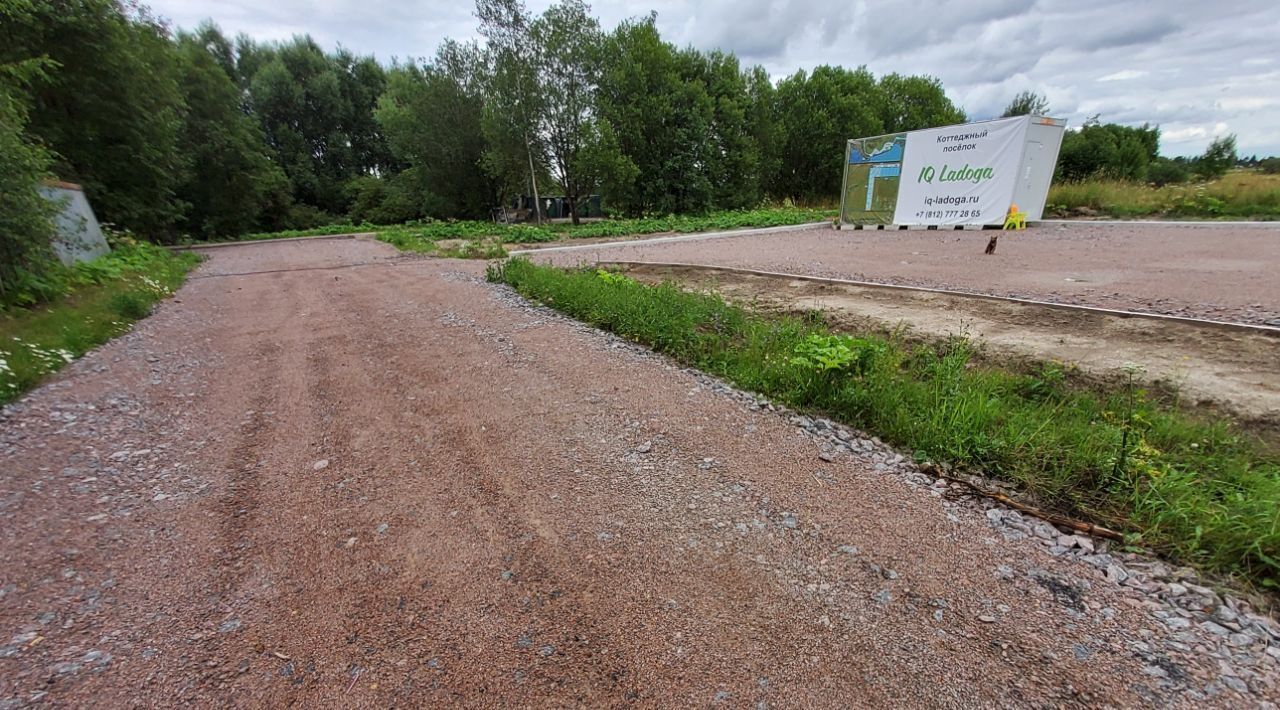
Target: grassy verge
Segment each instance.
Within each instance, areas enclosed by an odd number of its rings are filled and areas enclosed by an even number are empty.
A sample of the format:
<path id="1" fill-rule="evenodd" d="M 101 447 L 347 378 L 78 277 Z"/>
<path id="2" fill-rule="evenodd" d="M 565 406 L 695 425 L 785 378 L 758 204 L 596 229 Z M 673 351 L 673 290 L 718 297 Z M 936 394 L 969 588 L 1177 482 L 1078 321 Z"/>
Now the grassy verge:
<path id="1" fill-rule="evenodd" d="M 629 219 L 612 219 L 580 224 L 502 224 L 484 221 L 439 221 L 387 226 L 364 224 L 337 224 L 311 229 L 244 235 L 245 241 L 339 234 L 374 232 L 383 240 L 405 250 L 473 258 L 491 258 L 504 256 L 499 245 L 549 242 L 570 239 L 606 238 L 672 232 L 689 233 L 755 227 L 785 226 L 833 219 L 837 213 L 834 209 L 779 207 L 750 210 L 717 212 L 705 215 L 674 215 Z M 465 242 L 438 247 L 437 243 L 453 240 Z"/>
<path id="2" fill-rule="evenodd" d="M 1273 588 L 1280 582 L 1280 458 L 1226 422 L 1201 420 L 1164 406 L 1133 384 L 1112 392 L 1085 391 L 1066 386 L 1062 370 L 1049 364 L 1032 376 L 978 365 L 968 342 L 957 338 L 941 346 L 911 346 L 893 338 L 834 336 L 818 321 L 757 316 L 709 295 L 685 293 L 673 285 L 645 286 L 623 275 L 587 270 L 561 270 L 518 259 L 490 267 L 490 279 L 507 283 L 522 294 L 579 319 L 648 346 L 753 391 L 799 408 L 816 411 L 877 435 L 923 459 L 942 461 L 1016 483 L 1043 507 L 1130 531 L 1132 542 L 1153 546 L 1180 560 Z"/>
<path id="3" fill-rule="evenodd" d="M 384 225 L 377 225 L 366 223 L 355 224 L 351 223 L 337 223 L 305 229 L 287 230 L 272 232 L 266 232 L 246 234 L 236 239 L 220 240 L 216 241 L 252 241 L 317 236 L 375 233 L 388 228 Z"/>
<path id="4" fill-rule="evenodd" d="M 1213 182 L 1155 187 L 1147 184 L 1110 180 L 1095 180 L 1058 184 L 1052 186 L 1047 200 L 1046 215 L 1065 217 L 1086 215 L 1091 213 L 1119 218 L 1141 217 L 1280 220 L 1280 175 L 1270 175 L 1255 171 L 1239 170 Z"/>
<path id="5" fill-rule="evenodd" d="M 661 233 L 691 233 L 742 228 L 783 226 L 832 219 L 836 212 L 832 210 L 788 207 L 714 213 L 701 216 L 688 215 L 629 219 L 606 220 L 578 225 L 558 224 L 540 226 L 527 224 L 509 225 L 487 222 L 438 222 L 383 229 L 379 234 L 379 238 L 404 250 L 435 253 L 444 256 L 471 258 L 500 258 L 506 255 L 501 245 L 550 242 L 571 239 L 610 238 Z"/>
<path id="6" fill-rule="evenodd" d="M 128 330 L 131 323 L 149 314 L 153 303 L 167 297 L 182 284 L 188 271 L 200 260 L 192 253 L 175 253 L 149 244 L 128 242 L 117 246 L 112 253 L 67 270 L 65 294 L 47 303 L 27 308 L 10 308 L 0 313 L 0 404 L 11 401 L 36 385 L 44 378 L 98 345 Z"/>

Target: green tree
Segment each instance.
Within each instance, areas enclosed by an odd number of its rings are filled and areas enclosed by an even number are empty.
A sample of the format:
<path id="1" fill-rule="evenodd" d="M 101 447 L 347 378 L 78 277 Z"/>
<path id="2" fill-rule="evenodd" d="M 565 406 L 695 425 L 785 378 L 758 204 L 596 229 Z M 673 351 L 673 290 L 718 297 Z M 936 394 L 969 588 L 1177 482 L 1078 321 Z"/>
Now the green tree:
<path id="1" fill-rule="evenodd" d="M 486 147 L 482 124 L 484 116 L 480 50 L 474 45 L 446 41 L 440 48 L 433 63 L 423 66 L 411 63 L 394 67 L 388 74 L 387 87 L 374 114 L 394 156 L 409 168 L 392 179 L 395 185 L 384 185 L 382 197 L 395 203 L 388 210 L 412 216 L 487 218 L 490 209 L 501 201 L 502 182 L 483 169 Z M 369 192 L 362 209 L 370 210 L 374 194 Z M 373 185 L 365 180 L 366 191 Z"/>
<path id="2" fill-rule="evenodd" d="M 82 183 L 100 218 L 124 226 L 152 239 L 171 237 L 186 208 L 175 189 L 182 181 L 189 161 L 178 144 L 184 106 L 177 80 L 177 60 L 165 28 L 136 6 L 126 7 L 112 0 L 81 0 L 55 3 L 7 0 L 0 30 L 0 63 L 13 63 L 46 56 L 58 66 L 32 93 L 28 129 L 56 154 L 53 170 L 62 179 Z"/>
<path id="3" fill-rule="evenodd" d="M 694 55 L 692 78 L 704 86 L 710 102 L 711 111 L 707 137 L 708 145 L 706 171 L 711 188 L 711 206 L 720 209 L 739 209 L 755 206 L 762 200 L 768 177 L 764 172 L 764 156 L 757 135 L 755 122 L 762 117 L 756 113 L 749 84 L 751 77 L 742 71 L 735 55 L 717 51 Z"/>
<path id="4" fill-rule="evenodd" d="M 622 155 L 636 169 L 609 186 L 609 203 L 629 214 L 695 212 L 704 211 L 712 205 L 713 186 L 705 169 L 710 159 L 710 128 L 715 108 L 704 86 L 692 74 L 699 61 L 695 52 L 681 53 L 660 38 L 653 16 L 624 22 L 605 38 L 606 61 L 600 85 L 598 110 L 611 127 Z"/>
<path id="5" fill-rule="evenodd" d="M 530 31 L 531 19 L 522 0 L 477 0 L 477 16 L 480 21 L 479 32 L 486 42 L 485 73 L 486 99 L 482 125 L 486 140 L 485 169 L 512 190 L 523 193 L 521 186 L 527 186 L 533 194 L 536 220 L 542 221 L 539 180 L 546 171 L 547 159 L 545 145 L 539 133 L 539 119 L 544 99 L 539 91 L 536 48 Z"/>
<path id="6" fill-rule="evenodd" d="M 1132 127 L 1088 121 L 1079 131 L 1068 131 L 1064 136 L 1058 163 L 1057 174 L 1060 179 L 1080 180 L 1098 177 L 1127 180 L 1146 180 L 1149 164 L 1158 156 L 1159 128 L 1147 125 Z"/>
<path id="7" fill-rule="evenodd" d="M 350 147 L 351 172 L 356 175 L 375 174 L 385 175 L 393 173 L 402 167 L 395 159 L 388 146 L 374 115 L 379 100 L 386 88 L 386 70 L 370 56 L 357 57 L 344 50 L 340 50 L 329 58 L 334 63 L 347 113 L 342 120 L 342 130 Z"/>
<path id="8" fill-rule="evenodd" d="M 545 150 L 553 176 L 562 189 L 574 224 L 579 223 L 578 202 L 595 191 L 601 183 L 616 177 L 612 172 L 626 169 L 611 128 L 602 122 L 596 112 L 596 96 L 602 70 L 602 37 L 597 20 L 589 15 L 589 7 L 581 0 L 562 0 L 532 22 L 529 29 L 535 60 L 535 83 L 540 97 L 537 126 L 538 133 L 545 141 Z"/>
<path id="9" fill-rule="evenodd" d="M 882 76 L 878 83 L 881 99 L 883 130 L 892 133 L 963 123 L 967 120 L 965 113 L 951 102 L 938 79 L 926 76 L 903 76 L 895 73 Z"/>
<path id="10" fill-rule="evenodd" d="M 46 60 L 30 60 L 20 63 L 0 64 L 0 193 L 3 197 L 0 201 L 0 306 L 34 298 L 34 294 L 26 293 L 34 278 L 38 278 L 52 263 L 53 216 L 57 207 L 39 192 L 40 182 L 47 177 L 53 156 L 26 133 L 28 90 L 33 83 L 44 80 L 51 63 Z M 16 3 L 0 9 L 0 19 L 31 9 Z"/>
<path id="11" fill-rule="evenodd" d="M 269 159 L 259 126 L 241 110 L 239 91 L 226 70 L 225 57 L 219 57 L 199 35 L 181 35 L 177 42 L 180 59 L 180 76 L 187 108 L 181 133 L 181 142 L 190 158 L 191 167 L 178 187 L 178 193 L 190 206 L 182 222 L 183 231 L 204 238 L 237 236 L 257 228 L 284 227 L 291 198 L 289 183 L 282 170 Z"/>
<path id="12" fill-rule="evenodd" d="M 327 56 L 311 38 L 303 36 L 281 45 L 266 48 L 239 41 L 238 71 L 248 78 L 249 105 L 262 126 L 271 154 L 293 184 L 295 201 L 324 213 L 320 215 L 306 215 L 307 210 L 295 211 L 295 219 L 313 221 L 346 213 L 350 198 L 348 183 L 357 177 L 391 171 L 390 156 L 373 116 L 373 108 L 385 85 L 385 74 L 371 59 L 355 57 L 343 51 Z"/>
<path id="13" fill-rule="evenodd" d="M 782 137 L 782 129 L 777 110 L 776 90 L 770 77 L 764 67 L 758 65 L 751 67 L 747 74 L 747 90 L 749 105 L 747 111 L 747 127 L 758 152 L 760 189 L 761 197 L 775 194 L 779 174 Z"/>
<path id="14" fill-rule="evenodd" d="M 242 91 L 248 92 L 254 76 L 269 62 L 276 57 L 276 47 L 269 43 L 259 43 L 246 34 L 241 33 L 234 39 L 234 79 Z"/>
<path id="15" fill-rule="evenodd" d="M 1236 164 L 1237 160 L 1236 138 L 1234 134 L 1216 137 L 1209 145 L 1204 152 L 1194 163 L 1194 171 L 1201 177 L 1207 179 L 1216 179 L 1221 177 Z"/>
<path id="16" fill-rule="evenodd" d="M 776 93 L 783 132 L 783 143 L 778 188 L 780 193 L 793 198 L 808 200 L 828 200 L 838 195 L 845 146 L 848 139 L 884 134 L 884 99 L 874 78 L 864 66 L 853 70 L 823 65 L 807 74 L 802 70 L 780 82 Z"/>
<path id="17" fill-rule="evenodd" d="M 180 38 L 182 42 L 198 44 L 210 55 L 227 76 L 239 87 L 239 75 L 237 69 L 238 57 L 236 48 L 233 42 L 223 34 L 218 26 L 209 20 L 200 24 L 192 33 L 180 33 Z"/>
<path id="18" fill-rule="evenodd" d="M 1002 113 L 1002 117 L 1009 117 L 1031 115 L 1047 115 L 1050 110 L 1047 98 L 1031 90 L 1025 90 L 1014 97 Z"/>

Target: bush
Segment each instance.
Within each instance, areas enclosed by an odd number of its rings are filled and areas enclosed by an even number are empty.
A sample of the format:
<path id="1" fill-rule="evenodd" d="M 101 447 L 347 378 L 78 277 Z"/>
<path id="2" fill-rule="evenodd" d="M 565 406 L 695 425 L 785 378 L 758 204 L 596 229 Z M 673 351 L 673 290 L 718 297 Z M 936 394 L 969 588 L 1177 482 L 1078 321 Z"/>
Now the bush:
<path id="1" fill-rule="evenodd" d="M 151 302 L 143 294 L 133 291 L 125 291 L 112 296 L 108 303 L 110 310 L 129 320 L 138 320 L 150 314 Z"/>
<path id="2" fill-rule="evenodd" d="M 1220 178 L 1237 163 L 1236 138 L 1233 134 L 1214 139 L 1199 158 L 1194 162 L 1194 170 L 1201 178 L 1212 179 Z"/>
<path id="3" fill-rule="evenodd" d="M 1063 138 L 1057 169 L 1057 179 L 1071 181 L 1101 178 L 1128 180 L 1142 180 L 1146 178 L 1148 166 L 1158 155 L 1159 128 L 1144 125 L 1140 128 L 1122 126 L 1115 124 L 1086 124 L 1082 129 L 1066 132 Z"/>
<path id="4" fill-rule="evenodd" d="M 1170 184 L 1181 184 L 1187 182 L 1191 176 L 1191 170 L 1183 163 L 1165 158 L 1159 158 L 1148 166 L 1147 173 L 1147 181 L 1156 187 L 1160 187 Z"/>
<path id="5" fill-rule="evenodd" d="M 348 215 L 349 220 L 356 223 L 365 222 L 376 224 L 400 224 L 420 219 L 426 216 L 423 202 L 430 198 L 413 186 L 414 174 L 411 169 L 388 178 L 364 176 L 352 180 L 347 186 L 352 205 Z"/>
<path id="6" fill-rule="evenodd" d="M 48 173 L 52 157 L 42 146 L 28 138 L 24 131 L 26 116 L 21 102 L 0 83 L 0 306 L 29 304 L 47 299 L 59 287 L 49 274 L 59 266 L 52 252 L 53 218 L 58 206 L 40 194 L 39 185 Z"/>
<path id="7" fill-rule="evenodd" d="M 288 207 L 286 219 L 288 229 L 295 230 L 301 230 L 310 229 L 334 223 L 336 221 L 333 216 L 314 206 L 301 203 L 294 203 Z"/>

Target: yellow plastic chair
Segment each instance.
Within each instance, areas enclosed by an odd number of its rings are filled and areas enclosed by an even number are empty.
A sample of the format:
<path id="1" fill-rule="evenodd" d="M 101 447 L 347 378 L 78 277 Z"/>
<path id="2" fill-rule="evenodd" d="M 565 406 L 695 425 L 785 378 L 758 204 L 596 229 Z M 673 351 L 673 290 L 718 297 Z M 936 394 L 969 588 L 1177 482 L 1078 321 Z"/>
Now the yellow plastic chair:
<path id="1" fill-rule="evenodd" d="M 1022 230 L 1026 228 L 1026 213 L 1019 211 L 1016 204 L 1012 204 L 1009 209 L 1003 226 L 1003 230 Z"/>

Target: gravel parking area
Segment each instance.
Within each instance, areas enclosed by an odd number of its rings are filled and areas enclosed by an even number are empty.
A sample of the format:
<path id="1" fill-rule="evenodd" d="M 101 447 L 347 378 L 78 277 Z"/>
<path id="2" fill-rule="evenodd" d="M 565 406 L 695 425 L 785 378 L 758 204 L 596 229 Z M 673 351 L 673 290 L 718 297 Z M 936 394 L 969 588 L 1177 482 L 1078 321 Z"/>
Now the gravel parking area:
<path id="1" fill-rule="evenodd" d="M 1126 225 L 1081 223 L 1037 226 L 1022 232 L 1003 233 L 995 255 L 982 254 L 991 231 L 888 231 L 815 228 L 799 232 L 607 247 L 533 255 L 562 264 L 619 260 L 681 262 L 939 288 L 1244 323 L 1280 325 L 1280 225 L 1261 223 L 1255 226 L 1176 225 Z"/>
<path id="2" fill-rule="evenodd" d="M 1279 701 L 1280 628 L 1191 574 L 1025 518 L 923 473 L 900 454 L 857 432 L 778 409 L 653 354 L 550 313 L 483 281 L 481 263 L 400 257 L 386 244 L 360 240 L 326 240 L 218 248 L 184 289 L 129 334 L 86 356 L 0 413 L 0 709 L 47 703 L 63 706 L 619 706 L 993 706 L 1242 707 Z M 712 249 L 763 255 L 815 264 L 765 238 L 736 245 L 726 238 Z M 791 237 L 819 245 L 851 235 L 815 232 Z M 1019 254 L 1016 238 L 1001 246 L 1004 260 Z"/>

